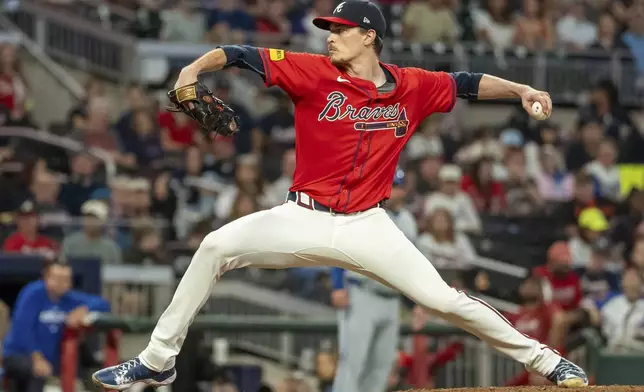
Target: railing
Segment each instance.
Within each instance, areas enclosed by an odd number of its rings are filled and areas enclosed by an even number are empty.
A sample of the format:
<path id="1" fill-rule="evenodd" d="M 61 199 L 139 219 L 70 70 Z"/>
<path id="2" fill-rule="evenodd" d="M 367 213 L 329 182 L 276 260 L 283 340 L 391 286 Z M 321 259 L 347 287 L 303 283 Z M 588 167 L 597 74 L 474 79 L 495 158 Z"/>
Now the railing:
<path id="1" fill-rule="evenodd" d="M 122 316 L 153 317 L 159 317 L 170 302 L 176 285 L 174 271 L 171 266 L 109 265 L 104 265 L 101 273 L 103 286 L 103 296 L 111 302 L 113 313 Z"/>
<path id="2" fill-rule="evenodd" d="M 127 84 L 133 74 L 135 55 L 134 44 L 131 36 L 104 29 L 89 21 L 56 11 L 41 4 L 25 1 L 21 1 L 18 9 L 4 11 L 5 15 L 31 39 L 49 55 L 79 68 L 88 70 Z"/>
<path id="3" fill-rule="evenodd" d="M 227 280 L 225 274 L 223 280 L 215 284 L 211 297 L 202 308 L 202 314 L 214 316 L 223 316 L 235 318 L 251 317 L 265 317 L 269 316 L 285 320 L 292 319 L 318 319 L 322 318 L 335 319 L 336 309 L 328 306 L 275 291 L 253 284 L 238 280 Z M 229 332 L 217 331 L 216 335 L 206 337 L 209 339 L 226 338 L 233 344 L 246 350 L 267 357 L 293 364 L 299 363 L 299 353 L 309 347 L 315 347 L 317 343 L 324 340 L 335 341 L 335 337 L 325 333 L 310 332 L 301 334 L 288 338 L 282 334 L 270 333 L 251 333 L 240 331 L 233 331 Z M 519 307 L 509 302 L 483 296 L 478 296 L 502 312 L 516 313 Z M 284 340 L 288 341 L 289 351 L 284 349 Z"/>
<path id="4" fill-rule="evenodd" d="M 463 43 L 450 48 L 440 45 L 421 46 L 394 41 L 388 43 L 383 54 L 384 60 L 403 66 L 416 66 L 428 69 L 448 68 L 489 73 L 528 84 L 549 91 L 554 101 L 559 104 L 577 104 L 581 93 L 585 92 L 598 78 L 611 78 L 620 89 L 622 102 L 627 105 L 639 105 L 642 98 L 642 86 L 634 81 L 642 80 L 628 51 L 615 51 L 608 55 L 597 52 L 567 53 L 563 51 L 531 54 L 521 48 L 507 52 L 491 51 L 476 43 Z M 121 82 L 136 80 L 157 83 L 165 80 L 171 70 L 184 66 L 214 46 L 214 44 L 174 43 L 142 41 L 136 42 L 135 38 L 112 30 L 105 29 L 79 17 L 62 13 L 27 1 L 21 1 L 19 9 L 7 14 L 19 28 L 45 50 L 51 56 Z M 254 38 L 260 42 L 265 39 L 280 47 L 283 37 L 269 38 L 265 35 L 258 35 Z M 306 49 L 301 38 L 289 38 L 292 50 Z"/>
<path id="5" fill-rule="evenodd" d="M 38 44 L 21 32 L 20 28 L 14 25 L 4 14 L 0 14 L 0 25 L 3 29 L 11 32 L 15 34 L 21 34 L 20 42 L 23 48 L 41 64 L 47 72 L 53 76 L 59 84 L 69 92 L 75 99 L 80 100 L 84 95 L 84 90 L 82 86 L 57 63 L 52 60 L 43 50 Z"/>
<path id="6" fill-rule="evenodd" d="M 66 328 L 63 334 L 61 345 L 60 378 L 60 390 L 63 392 L 74 392 L 77 390 L 76 385 L 79 360 L 80 356 L 79 351 L 79 343 L 86 333 L 91 331 L 93 320 L 88 319 L 85 327 L 76 329 Z M 122 332 L 118 329 L 110 329 L 106 331 L 106 337 L 104 347 L 104 361 L 103 363 L 105 367 L 113 366 L 119 363 L 119 349 Z M 91 314 L 91 319 L 95 316 Z"/>
<path id="7" fill-rule="evenodd" d="M 642 88 L 634 82 L 643 77 L 638 73 L 631 54 L 626 50 L 617 50 L 610 53 L 590 50 L 578 53 L 569 53 L 562 50 L 551 52 L 528 53 L 520 48 L 506 51 L 494 51 L 487 49 L 478 43 L 463 43 L 449 49 L 441 45 L 393 44 L 387 58 L 400 66 L 414 66 L 429 69 L 467 70 L 492 74 L 523 83 L 548 91 L 554 100 L 560 103 L 577 104 L 581 94 L 587 90 L 598 80 L 607 78 L 613 80 L 619 88 L 623 104 L 636 105 L 641 104 Z"/>
<path id="8" fill-rule="evenodd" d="M 462 342 L 462 350 L 455 361 L 448 362 L 440 373 L 428 376 L 436 376 L 435 383 L 437 387 L 483 387 L 495 385 L 504 385 L 509 379 L 523 371 L 522 366 L 509 358 L 498 353 L 486 344 L 474 338 L 462 330 L 455 327 L 441 324 L 430 324 L 415 332 L 408 323 L 401 326 L 400 336 L 412 336 L 418 344 L 413 359 L 421 363 L 428 354 L 427 348 L 432 352 L 438 352 L 443 348 L 455 342 Z M 285 351 L 293 350 L 290 342 L 294 335 L 315 333 L 335 336 L 337 332 L 337 319 L 317 318 L 297 319 L 266 316 L 246 317 L 216 316 L 196 316 L 190 331 L 217 331 L 218 336 L 223 333 L 241 332 L 248 333 L 278 333 L 285 337 L 282 341 Z M 92 328 L 104 331 L 109 331 L 110 339 L 107 347 L 109 360 L 108 365 L 113 364 L 115 353 L 119 349 L 115 346 L 121 333 L 148 333 L 156 326 L 156 319 L 119 318 L 107 315 L 101 315 L 92 321 Z M 74 350 L 79 334 L 68 332 L 65 336 L 66 341 L 63 346 L 64 364 L 71 364 L 62 370 L 61 382 L 63 386 L 73 385 L 76 378 L 76 366 L 72 366 L 74 357 L 69 358 L 69 353 L 75 354 Z M 584 357 L 578 357 L 579 364 L 586 368 L 587 363 Z M 430 347 L 424 346 L 428 336 L 434 342 Z M 317 349 L 318 345 L 306 348 L 309 352 Z M 422 382 L 414 385 L 421 388 L 427 385 Z M 299 362 L 299 366 L 310 367 L 303 362 Z M 597 356 L 597 350 L 592 349 L 593 355 Z M 74 390 L 63 388 L 63 392 Z M 418 370 L 428 372 L 428 368 Z"/>
<path id="9" fill-rule="evenodd" d="M 479 256 L 472 258 L 465 259 L 465 258 L 454 259 L 454 255 L 445 254 L 435 250 L 431 250 L 426 256 L 429 258 L 430 262 L 439 259 L 445 262 L 439 265 L 449 268 L 450 261 L 455 263 L 455 269 L 468 269 L 472 267 L 476 267 L 495 272 L 505 275 L 517 278 L 524 278 L 529 275 L 529 271 L 524 267 L 519 266 L 496 260 Z"/>
<path id="10" fill-rule="evenodd" d="M 239 318 L 248 317 L 271 317 L 282 319 L 334 319 L 337 312 L 333 308 L 291 295 L 287 293 L 282 293 L 250 283 L 238 280 L 237 276 L 224 275 L 223 279 L 215 285 L 210 298 L 203 307 L 202 314 L 211 316 Z M 310 332 L 288 337 L 280 333 L 251 333 L 243 331 L 219 331 L 215 334 L 206 331 L 206 339 L 225 338 L 229 340 L 231 344 L 262 356 L 287 363 L 296 364 L 299 360 L 298 354 L 308 347 L 315 347 L 318 341 L 334 338 L 325 333 Z"/>
<path id="11" fill-rule="evenodd" d="M 22 42 L 23 34 L 21 33 L 10 32 L 3 29 L 2 25 L 0 23 L 0 44 L 5 43 L 16 45 L 18 45 Z"/>
<path id="12" fill-rule="evenodd" d="M 84 144 L 75 140 L 65 137 L 53 134 L 43 130 L 37 130 L 21 127 L 0 127 L 0 137 L 19 139 L 27 139 L 49 145 L 58 147 L 74 153 L 86 151 L 102 162 L 105 167 L 106 173 L 108 180 L 112 178 L 116 175 L 116 166 L 111 156 L 105 150 L 98 148 L 93 148 L 87 149 Z"/>
<path id="13" fill-rule="evenodd" d="M 279 359 L 286 366 L 300 365 L 305 368 L 313 368 L 313 364 L 306 364 L 304 358 L 311 358 L 306 354 L 318 349 L 320 340 L 315 341 L 305 347 L 297 347 L 292 343 L 300 335 L 315 335 L 334 340 L 337 333 L 337 321 L 335 317 L 331 318 L 310 317 L 306 318 L 263 316 L 197 316 L 191 327 L 192 332 L 206 332 L 210 335 L 215 335 L 221 340 L 234 333 L 243 333 L 247 335 L 259 334 L 263 335 L 270 334 L 281 336 L 278 340 L 282 347 L 283 356 Z M 464 342 L 464 351 L 453 367 L 447 367 L 448 379 L 438 385 L 464 386 L 469 385 L 492 386 L 498 377 L 493 373 L 506 368 L 508 378 L 515 374 L 516 365 L 511 369 L 504 364 L 497 367 L 487 365 L 498 359 L 508 363 L 512 362 L 505 356 L 495 355 L 490 347 L 471 337 L 465 332 L 455 327 L 439 324 L 430 324 L 415 333 L 409 324 L 402 324 L 400 333 L 402 337 L 417 334 L 414 336 L 430 335 L 437 344 L 425 348 L 424 352 L 419 352 L 417 356 L 425 356 L 429 354 L 428 349 L 432 351 L 440 350 L 456 338 Z M 119 330 L 125 333 L 132 332 L 139 333 L 152 331 L 157 321 L 151 319 L 125 319 L 106 316 L 95 323 L 96 327 L 103 330 Z M 238 347 L 238 342 L 230 343 Z"/>

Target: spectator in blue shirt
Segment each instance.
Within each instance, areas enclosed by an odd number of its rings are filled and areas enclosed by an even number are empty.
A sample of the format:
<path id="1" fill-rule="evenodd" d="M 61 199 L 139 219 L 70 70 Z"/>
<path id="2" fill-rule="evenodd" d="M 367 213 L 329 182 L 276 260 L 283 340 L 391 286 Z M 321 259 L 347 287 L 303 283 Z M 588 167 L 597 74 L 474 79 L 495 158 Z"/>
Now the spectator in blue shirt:
<path id="1" fill-rule="evenodd" d="M 156 167 L 160 166 L 164 153 L 159 130 L 151 113 L 145 109 L 138 109 L 133 112 L 131 117 L 130 130 L 132 134 L 132 138 L 123 143 L 126 151 L 135 155 L 137 164 L 141 168 Z"/>
<path id="2" fill-rule="evenodd" d="M 98 164 L 95 158 L 83 150 L 70 158 L 70 171 L 67 183 L 62 184 L 59 196 L 59 203 L 73 216 L 81 216 L 81 205 L 89 199 L 91 194 L 100 187 L 100 183 L 96 181 L 97 167 Z"/>
<path id="3" fill-rule="evenodd" d="M 75 328 L 82 326 L 89 312 L 110 312 L 110 304 L 101 297 L 86 294 L 72 290 L 72 270 L 70 266 L 59 262 L 54 262 L 46 266 L 43 279 L 29 283 L 20 292 L 13 309 L 11 326 L 4 342 L 3 353 L 6 376 L 15 383 L 18 391 L 25 392 L 43 392 L 46 378 L 59 373 L 60 346 L 65 326 Z"/>
<path id="4" fill-rule="evenodd" d="M 239 31 L 248 32 L 253 31 L 255 22 L 253 17 L 244 7 L 242 3 L 234 0 L 219 0 L 216 8 L 209 11 L 207 19 L 208 28 L 213 29 L 216 25 L 221 24 L 226 26 L 229 31 Z"/>

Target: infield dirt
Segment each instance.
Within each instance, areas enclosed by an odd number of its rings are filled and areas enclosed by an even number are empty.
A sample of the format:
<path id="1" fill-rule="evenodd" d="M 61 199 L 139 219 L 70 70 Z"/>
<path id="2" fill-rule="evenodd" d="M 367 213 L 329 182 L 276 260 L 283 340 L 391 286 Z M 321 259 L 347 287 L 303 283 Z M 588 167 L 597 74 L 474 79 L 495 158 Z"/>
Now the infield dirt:
<path id="1" fill-rule="evenodd" d="M 567 391 L 572 392 L 581 392 L 585 391 L 600 392 L 644 392 L 644 385 L 640 386 L 591 386 L 582 388 L 570 389 L 565 389 L 554 386 L 536 386 L 514 387 L 493 387 L 471 388 L 434 389 L 411 389 L 398 392 L 541 392 L 545 391 L 550 392 L 563 392 Z"/>

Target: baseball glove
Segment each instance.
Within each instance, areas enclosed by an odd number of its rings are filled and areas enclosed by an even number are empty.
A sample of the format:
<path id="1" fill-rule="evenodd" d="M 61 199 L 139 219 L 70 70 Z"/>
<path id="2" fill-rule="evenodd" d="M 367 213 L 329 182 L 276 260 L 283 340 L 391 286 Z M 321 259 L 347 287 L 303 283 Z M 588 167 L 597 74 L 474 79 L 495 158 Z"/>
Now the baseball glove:
<path id="1" fill-rule="evenodd" d="M 225 136 L 231 136 L 239 130 L 239 118 L 235 115 L 234 111 L 221 100 L 213 95 L 212 91 L 199 82 L 196 82 L 168 92 L 168 96 L 173 105 L 167 109 L 174 112 L 181 112 L 193 119 L 198 123 L 207 135 L 218 134 Z"/>

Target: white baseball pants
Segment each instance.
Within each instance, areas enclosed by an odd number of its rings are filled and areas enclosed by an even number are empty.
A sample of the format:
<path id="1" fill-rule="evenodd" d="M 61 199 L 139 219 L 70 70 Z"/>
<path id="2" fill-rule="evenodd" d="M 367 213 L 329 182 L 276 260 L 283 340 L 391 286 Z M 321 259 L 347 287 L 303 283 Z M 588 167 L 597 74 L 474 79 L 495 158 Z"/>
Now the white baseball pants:
<path id="1" fill-rule="evenodd" d="M 215 282 L 228 270 L 249 266 L 271 269 L 308 266 L 336 266 L 355 271 L 378 280 L 395 288 L 434 314 L 477 336 L 495 348 L 542 375 L 548 375 L 559 362 L 560 356 L 552 350 L 519 332 L 493 308 L 481 301 L 449 287 L 431 264 L 393 223 L 383 209 L 375 208 L 353 215 L 338 215 L 306 209 L 292 201 L 274 208 L 249 215 L 230 223 L 206 236 L 195 254 L 168 307 L 159 319 L 148 346 L 140 355 L 142 362 L 152 369 L 159 371 L 171 368 L 186 336 L 190 324 L 208 298 Z"/>

